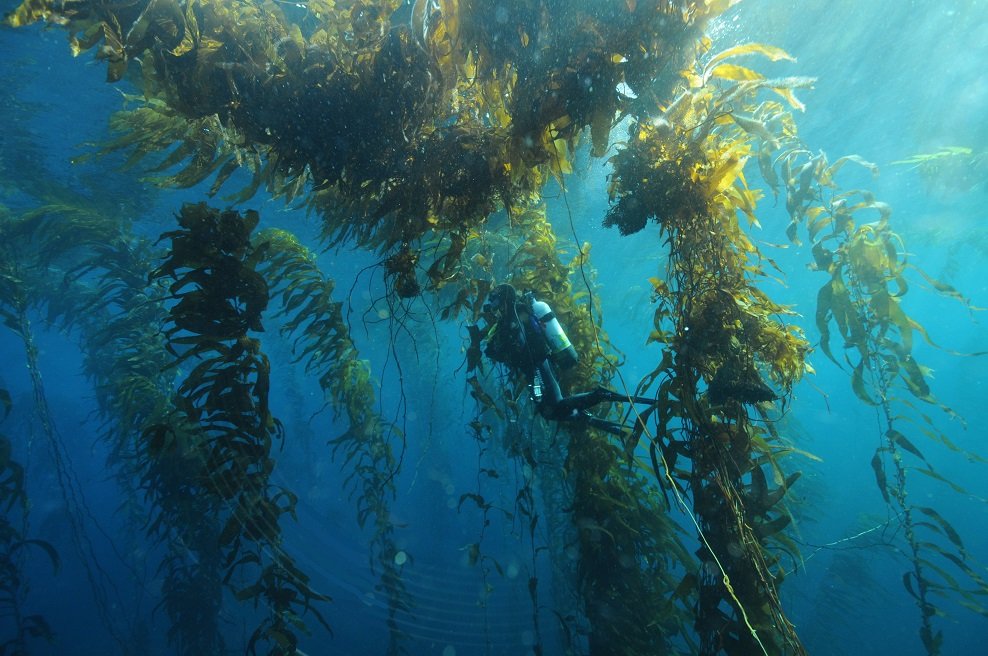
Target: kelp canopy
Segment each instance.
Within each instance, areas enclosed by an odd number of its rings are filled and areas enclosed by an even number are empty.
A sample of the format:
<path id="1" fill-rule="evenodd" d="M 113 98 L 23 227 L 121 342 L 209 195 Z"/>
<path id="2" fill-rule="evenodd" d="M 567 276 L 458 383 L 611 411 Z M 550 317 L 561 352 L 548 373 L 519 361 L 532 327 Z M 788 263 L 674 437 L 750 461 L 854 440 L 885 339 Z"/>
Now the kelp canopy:
<path id="1" fill-rule="evenodd" d="M 293 439 L 271 404 L 273 325 L 290 346 L 295 366 L 314 379 L 345 431 L 326 440 L 342 467 L 359 526 L 371 532 L 369 560 L 387 610 L 388 654 L 408 653 L 415 603 L 402 577 L 412 557 L 399 546 L 391 511 L 409 450 L 424 438 L 381 414 L 370 366 L 361 359 L 345 308 L 319 259 L 288 230 L 256 230 L 263 218 L 245 205 L 265 194 L 317 214 L 323 245 L 365 249 L 377 257 L 392 328 L 388 355 L 405 362 L 394 336 L 413 332 L 420 308 L 436 320 L 468 322 L 464 387 L 476 403 L 475 417 L 461 429 L 479 445 L 478 488 L 460 495 L 457 512 L 476 505 L 484 524 L 466 559 L 489 577 L 506 573 L 482 539 L 495 519 L 512 525 L 531 550 L 527 590 L 532 605 L 532 653 L 542 654 L 549 610 L 567 654 L 805 654 L 778 592 L 786 575 L 802 566 L 786 497 L 799 478 L 784 457 L 800 452 L 779 429 L 780 412 L 793 410 L 792 388 L 808 370 L 810 344 L 792 320 L 794 310 L 771 299 L 764 284 L 782 270 L 757 246 L 761 196 L 754 177 L 785 198 L 789 240 L 811 242 L 814 267 L 831 275 L 815 308 L 824 354 L 837 362 L 829 337 L 835 329 L 844 339 L 854 393 L 883 412 L 883 440 L 872 464 L 883 497 L 902 519 L 911 566 L 903 581 L 921 611 L 920 637 L 929 654 L 941 651 L 933 594 L 956 595 L 979 613 L 986 587 L 952 526 L 933 508 L 908 502 L 903 449 L 940 476 L 900 428 L 913 401 L 937 403 L 911 353 L 913 332 L 926 333 L 901 308 L 905 250 L 889 226 L 887 207 L 863 190 L 840 192 L 834 179 L 845 162 L 874 166 L 855 156 L 830 162 L 801 143 L 791 110 L 804 109 L 795 92 L 812 84 L 807 77 L 766 78 L 747 62 L 792 60 L 778 47 L 750 43 L 714 53 L 705 29 L 739 0 L 414 0 L 238 0 L 26 0 L 5 19 L 14 28 L 40 21 L 66 29 L 73 55 L 91 52 L 128 95 L 101 153 L 120 152 L 161 187 L 200 189 L 234 207 L 188 204 L 176 209 L 178 228 L 161 234 L 157 256 L 120 221 L 49 203 L 26 216 L 4 218 L 5 318 L 31 352 L 28 297 L 49 305 L 51 322 L 76 329 L 94 381 L 117 468 L 149 505 L 145 530 L 162 554 L 162 604 L 172 625 L 168 640 L 184 655 L 225 649 L 220 608 L 232 598 L 258 607 L 243 643 L 249 653 L 294 654 L 314 625 L 332 626 L 329 601 L 285 547 L 288 520 L 297 518 L 298 491 L 276 481 L 277 447 Z M 610 157 L 609 211 L 601 220 L 632 240 L 654 221 L 661 241 L 639 247 L 665 254 L 665 269 L 650 280 L 656 309 L 646 337 L 665 350 L 634 393 L 619 376 L 620 355 L 603 330 L 589 263 L 590 245 L 557 240 L 542 196 L 553 180 L 564 192 L 579 149 Z M 653 398 L 619 438 L 576 423 L 554 428 L 537 421 L 529 435 L 501 440 L 533 411 L 524 377 L 498 375 L 483 361 L 480 323 L 489 292 L 504 281 L 548 301 L 582 357 L 561 379 L 570 392 L 620 384 L 623 394 Z M 514 463 L 514 502 L 494 503 L 484 490 L 507 477 L 503 461 Z M 549 552 L 556 599 L 541 576 Z M 32 617 L 20 635 L 47 625 Z M 108 352 L 129 356 L 100 367 Z M 965 299 L 930 277 L 939 292 Z M 80 301 L 60 301 L 60 286 Z M 63 237 L 87 229 L 89 240 Z M 890 484 L 883 457 L 896 468 Z M 113 299 L 94 314 L 98 298 Z"/>

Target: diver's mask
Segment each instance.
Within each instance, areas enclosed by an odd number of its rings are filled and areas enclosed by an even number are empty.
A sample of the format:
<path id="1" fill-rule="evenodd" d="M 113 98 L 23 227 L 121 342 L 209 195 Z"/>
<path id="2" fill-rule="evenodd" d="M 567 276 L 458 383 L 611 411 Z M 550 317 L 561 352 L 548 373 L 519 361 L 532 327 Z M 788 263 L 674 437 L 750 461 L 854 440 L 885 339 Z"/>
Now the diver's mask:
<path id="1" fill-rule="evenodd" d="M 505 313 L 505 309 L 511 307 L 515 301 L 516 297 L 516 290 L 509 284 L 501 284 L 494 288 L 490 293 L 487 300 L 482 307 L 484 314 L 500 319 Z"/>

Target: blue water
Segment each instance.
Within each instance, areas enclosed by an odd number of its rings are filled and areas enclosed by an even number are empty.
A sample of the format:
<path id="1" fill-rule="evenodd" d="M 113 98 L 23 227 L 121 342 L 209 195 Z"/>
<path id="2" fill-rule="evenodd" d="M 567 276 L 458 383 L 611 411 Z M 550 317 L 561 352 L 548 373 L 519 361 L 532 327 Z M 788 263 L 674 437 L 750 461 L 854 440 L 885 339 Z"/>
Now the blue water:
<path id="1" fill-rule="evenodd" d="M 950 145 L 988 152 L 987 2 L 976 0 L 909 1 L 905 0 L 745 0 L 714 26 L 715 49 L 751 40 L 782 46 L 799 61 L 765 65 L 772 74 L 817 76 L 815 88 L 799 93 L 808 110 L 798 118 L 802 140 L 833 158 L 854 153 L 880 166 L 880 177 L 847 168 L 844 187 L 866 186 L 894 208 L 893 222 L 917 265 L 961 290 L 977 306 L 988 307 L 988 182 L 959 189 L 942 180 L 930 186 L 899 160 Z M 484 552 L 496 556 L 504 574 L 470 563 L 469 546 L 480 539 L 484 519 L 470 502 L 456 510 L 461 494 L 478 491 L 479 450 L 466 429 L 475 409 L 462 374 L 464 326 L 424 324 L 415 334 L 416 356 L 408 334 L 397 339 L 405 396 L 388 345 L 388 323 L 360 320 L 371 300 L 384 294 L 380 278 L 360 273 L 374 258 L 345 248 L 322 253 L 320 262 L 342 291 L 354 285 L 353 334 L 381 383 L 381 414 L 402 418 L 408 445 L 393 507 L 397 546 L 412 557 L 403 572 L 415 613 L 399 617 L 411 655 L 528 654 L 534 639 L 528 579 L 540 577 L 541 625 L 546 654 L 563 654 L 551 608 L 550 562 L 521 539 L 521 526 L 496 518 L 484 534 Z M 817 372 L 797 388 L 789 420 L 800 447 L 821 460 L 793 459 L 788 465 L 805 473 L 791 495 L 805 562 L 781 587 L 788 614 L 811 655 L 924 654 L 918 635 L 919 611 L 900 583 L 906 561 L 878 543 L 895 536 L 868 462 L 880 442 L 875 415 L 856 400 L 843 373 L 817 351 L 812 360 Z M 160 192 L 117 168 L 112 158 L 71 165 L 70 160 L 107 135 L 106 117 L 121 106 L 120 85 L 105 84 L 105 69 L 88 54 L 71 58 L 63 31 L 34 28 L 0 30 L 1 160 L 9 162 L 14 149 L 33 149 L 56 182 L 134 213 L 136 232 L 152 236 L 174 227 L 173 215 L 183 202 L 199 202 L 208 188 Z M 368 535 L 356 526 L 338 463 L 332 461 L 326 441 L 345 429 L 320 410 L 320 391 L 299 369 L 288 366 L 288 347 L 273 336 L 266 348 L 274 364 L 273 407 L 289 434 L 274 478 L 300 495 L 299 520 L 285 523 L 286 548 L 313 578 L 312 587 L 335 600 L 323 609 L 335 635 L 316 627 L 300 646 L 311 656 L 384 654 L 386 609 L 365 555 Z M 91 387 L 73 336 L 48 329 L 41 312 L 32 317 L 48 401 L 85 508 L 92 549 L 112 586 L 109 607 L 116 618 L 145 637 L 135 653 L 168 654 L 166 616 L 154 610 L 161 581 L 152 549 L 126 521 L 121 490 L 109 476 Z M 53 645 L 33 641 L 33 653 L 81 656 L 121 653 L 94 608 L 92 589 L 67 530 L 67 513 L 37 419 L 21 341 L 0 330 L 0 383 L 12 393 L 13 411 L 0 427 L 15 442 L 15 457 L 28 466 L 29 536 L 51 542 L 62 558 L 57 573 L 43 557 L 29 558 L 26 608 L 47 618 L 57 637 Z M 662 259 L 653 229 L 629 239 L 600 226 L 607 207 L 605 162 L 581 159 L 566 191 L 578 240 L 590 240 L 607 333 L 627 357 L 621 373 L 631 382 L 650 372 L 660 357 L 658 346 L 643 344 L 651 326 L 648 277 L 656 275 Z M 911 501 L 934 507 L 958 529 L 979 572 L 988 577 L 988 486 L 985 465 L 925 442 L 922 448 L 939 473 L 971 492 L 971 498 L 917 475 L 909 480 Z M 915 358 L 933 369 L 933 393 L 966 420 L 966 426 L 938 414 L 937 422 L 956 445 L 988 457 L 985 358 L 961 357 L 917 342 Z M 968 353 L 988 349 L 987 313 L 969 311 L 915 279 L 905 307 L 945 348 Z M 811 341 L 816 339 L 812 308 L 821 277 L 806 270 L 808 251 L 794 246 L 771 253 L 788 274 L 786 284 L 769 287 L 775 299 L 796 305 Z M 934 620 L 945 636 L 944 654 L 984 654 L 988 620 L 948 600 L 936 603 L 946 615 Z M 248 204 L 262 213 L 264 225 L 291 229 L 316 249 L 317 219 L 257 196 Z M 230 653 L 237 653 L 258 616 L 228 599 L 222 614 Z M 516 483 L 527 474 L 505 459 L 503 477 L 480 484 L 487 499 L 511 507 Z M 765 200 L 761 212 L 765 243 L 785 243 L 786 209 Z M 1 170 L 0 203 L 19 211 L 31 204 L 12 182 L 18 171 Z M 551 188 L 550 213 L 561 239 L 571 234 L 563 198 Z"/>

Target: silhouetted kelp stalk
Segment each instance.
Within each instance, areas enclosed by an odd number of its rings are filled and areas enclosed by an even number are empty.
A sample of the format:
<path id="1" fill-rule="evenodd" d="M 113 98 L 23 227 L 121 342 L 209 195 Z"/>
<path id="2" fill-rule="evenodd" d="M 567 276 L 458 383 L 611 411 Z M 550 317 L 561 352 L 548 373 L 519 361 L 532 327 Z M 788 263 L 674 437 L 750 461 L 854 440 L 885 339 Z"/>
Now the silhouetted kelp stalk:
<path id="1" fill-rule="evenodd" d="M 969 309 L 976 309 L 956 289 L 932 278 L 908 261 L 903 239 L 890 228 L 891 208 L 865 190 L 842 191 L 833 178 L 847 161 L 863 165 L 877 173 L 877 167 L 857 157 L 844 157 L 831 164 L 823 153 L 809 155 L 793 137 L 778 156 L 793 228 L 804 224 L 812 244 L 813 268 L 831 276 L 817 296 L 816 323 L 821 333 L 821 350 L 840 368 L 831 346 L 833 328 L 844 341 L 844 361 L 849 367 L 853 392 L 861 401 L 875 408 L 883 443 L 876 450 L 871 462 L 879 490 L 902 524 L 911 569 L 903 574 L 903 585 L 921 611 L 920 638 L 929 655 L 941 654 L 943 633 L 933 627 L 933 618 L 944 613 L 932 603 L 933 595 L 950 598 L 980 615 L 988 615 L 988 608 L 977 597 L 988 594 L 988 583 L 972 564 L 959 533 L 934 507 L 915 505 L 908 500 L 907 472 L 916 472 L 943 483 L 963 496 L 974 496 L 936 471 L 929 459 L 908 435 L 918 432 L 956 452 L 962 452 L 914 401 L 937 406 L 950 418 L 961 419 L 934 396 L 927 381 L 928 370 L 911 356 L 915 334 L 939 349 L 919 322 L 907 315 L 902 305 L 910 286 L 905 276 L 911 268 L 939 293 L 960 302 Z M 984 463 L 984 457 L 965 452 L 969 460 Z M 959 574 L 975 587 L 965 589 L 958 580 Z M 894 477 L 890 482 L 886 469 L 891 462 Z M 906 465 L 910 458 L 919 459 L 917 465 Z M 794 228 L 789 235 L 797 241 Z"/>
<path id="2" fill-rule="evenodd" d="M 545 604 L 540 602 L 538 568 L 541 552 L 551 549 L 553 558 L 563 556 L 565 545 L 548 546 L 541 543 L 539 527 L 568 521 L 567 512 L 568 501 L 557 495 L 559 504 L 541 502 L 538 487 L 543 486 L 542 474 L 545 454 L 541 450 L 551 439 L 542 427 L 530 431 L 522 427 L 532 423 L 520 401 L 517 386 L 505 394 L 483 372 L 479 327 L 475 324 L 467 327 L 470 338 L 465 363 L 469 393 L 477 403 L 477 414 L 469 424 L 469 433 L 478 446 L 476 485 L 473 491 L 461 494 L 456 507 L 459 514 L 468 506 L 476 506 L 480 513 L 480 527 L 476 541 L 465 546 L 467 565 L 480 568 L 483 587 L 477 603 L 485 609 L 484 637 L 490 647 L 491 628 L 486 610 L 489 598 L 497 589 L 495 575 L 505 578 L 505 569 L 500 561 L 485 550 L 484 542 L 490 526 L 499 519 L 511 525 L 513 533 L 529 551 L 528 590 L 532 611 L 532 653 L 544 653 L 541 617 Z M 431 282 L 428 288 L 435 293 L 441 320 L 457 319 L 463 313 L 476 323 L 495 279 L 503 280 L 511 266 L 506 265 L 517 251 L 517 244 L 525 241 L 523 222 L 509 220 L 511 228 L 504 233 L 478 232 L 450 236 L 451 240 L 463 239 L 463 245 L 455 247 L 464 255 L 463 262 L 439 279 L 433 268 L 425 272 L 425 278 Z M 558 602 L 564 591 L 571 591 L 574 581 L 561 581 L 556 577 L 564 568 L 553 567 L 554 612 L 568 634 L 574 633 L 576 613 L 559 613 Z M 513 504 L 502 507 L 487 499 L 493 498 L 489 486 L 493 483 L 502 487 L 514 485 Z M 504 469 L 506 462 L 514 463 L 515 476 L 508 475 Z M 567 653 L 572 653 L 572 635 L 567 635 Z M 561 468 L 561 455 L 555 464 Z"/>
<path id="3" fill-rule="evenodd" d="M 289 490 L 272 484 L 269 479 L 275 463 L 270 455 L 273 439 L 283 439 L 283 428 L 269 410 L 270 365 L 257 340 L 247 333 L 262 330 L 261 317 L 269 301 L 267 284 L 256 268 L 264 253 L 251 247 L 250 235 L 259 218 L 256 213 L 221 212 L 202 205 L 184 205 L 179 216 L 180 229 L 162 235 L 173 243 L 167 257 L 153 274 L 153 279 L 170 279 L 171 305 L 165 331 L 168 350 L 175 356 L 174 367 L 194 359 L 198 362 L 178 386 L 173 410 L 161 424 L 148 428 L 144 434 L 152 454 L 191 452 L 201 463 L 202 480 L 193 482 L 208 497 L 212 512 L 224 518 L 218 540 L 227 584 L 246 577 L 251 582 L 236 589 L 237 600 L 265 604 L 270 613 L 252 633 L 247 646 L 249 654 L 266 644 L 269 654 L 294 655 L 298 642 L 297 631 L 308 631 L 302 619 L 308 612 L 329 629 L 313 603 L 329 600 L 309 587 L 307 577 L 281 547 L 280 516 L 295 513 L 296 496 Z"/>
<path id="4" fill-rule="evenodd" d="M 358 526 L 372 528 L 369 558 L 371 570 L 379 575 L 378 589 L 384 593 L 388 602 L 389 655 L 403 653 L 403 634 L 398 625 L 399 613 L 411 613 L 412 602 L 401 578 L 401 570 L 411 557 L 396 546 L 390 507 L 395 495 L 394 479 L 399 467 L 391 441 L 402 436 L 397 428 L 383 420 L 377 411 L 376 387 L 371 378 L 369 364 L 360 358 L 343 317 L 342 304 L 333 297 L 335 283 L 322 273 L 313 254 L 291 234 L 282 230 L 267 229 L 254 238 L 254 250 L 263 255 L 257 269 L 268 282 L 271 298 L 279 300 L 280 306 L 276 315 L 286 319 L 280 331 L 291 340 L 296 363 L 302 363 L 307 374 L 315 376 L 327 402 L 338 416 L 344 415 L 349 425 L 345 433 L 330 441 L 335 457 L 342 457 L 342 468 L 351 470 L 344 483 L 356 505 Z"/>
<path id="5" fill-rule="evenodd" d="M 489 529 L 498 518 L 510 523 L 516 518 L 519 498 L 530 498 L 531 488 L 527 480 L 521 485 L 529 494 L 518 491 L 514 508 L 510 510 L 487 500 L 487 483 L 492 479 L 496 479 L 503 484 L 502 475 L 491 461 L 499 450 L 498 440 L 493 431 L 497 421 L 490 416 L 501 416 L 501 409 L 493 404 L 493 399 L 486 395 L 490 405 L 478 400 L 477 414 L 469 424 L 471 435 L 477 446 L 477 467 L 476 486 L 473 491 L 461 494 L 456 505 L 457 514 L 463 513 L 465 508 L 476 506 L 480 515 L 476 541 L 463 546 L 466 566 L 479 568 L 481 575 L 481 585 L 476 604 L 483 609 L 484 622 L 483 637 L 486 649 L 492 649 L 490 618 L 488 612 L 488 603 L 493 593 L 497 590 L 493 573 L 503 578 L 505 571 L 499 560 L 485 550 L 484 542 Z M 538 582 L 534 567 L 529 571 L 528 588 L 533 607 L 532 652 L 541 655 L 543 648 L 538 614 L 537 595 Z M 534 512 L 534 506 L 529 505 L 524 509 L 534 529 L 538 515 Z M 479 382 L 474 388 L 474 394 L 487 394 Z M 534 552 L 536 543 L 533 535 L 529 544 Z M 522 534 L 521 539 L 525 540 L 529 537 Z"/>
<path id="6" fill-rule="evenodd" d="M 649 446 L 656 477 L 692 500 L 692 513 L 702 545 L 698 553 L 702 565 L 693 582 L 700 594 L 695 624 L 702 654 L 798 654 L 806 653 L 783 610 L 777 589 L 785 572 L 769 545 L 773 539 L 792 552 L 795 546 L 781 534 L 792 518 L 778 503 L 798 475 L 785 476 L 777 460 L 791 450 L 761 425 L 762 415 L 751 410 L 787 394 L 803 373 L 808 346 L 798 329 L 780 320 L 792 311 L 776 303 L 757 287 L 765 278 L 765 259 L 739 222 L 742 217 L 757 226 L 754 212 L 759 194 L 749 189 L 742 173 L 751 151 L 751 138 L 731 113 L 740 99 L 767 87 L 796 102 L 791 89 L 807 84 L 804 79 L 766 80 L 751 85 L 729 59 L 755 53 L 775 59 L 789 58 L 777 48 L 751 44 L 713 55 L 689 77 L 691 82 L 657 119 L 632 123 L 627 144 L 612 158 L 611 207 L 605 222 L 628 234 L 640 231 L 650 219 L 658 223 L 669 253 L 664 278 L 652 278 L 657 309 L 650 339 L 667 346 L 659 365 L 639 386 L 638 395 L 656 386 L 657 404 L 642 415 L 657 422 Z M 779 488 L 769 490 L 765 468 L 771 471 Z"/>
<path id="7" fill-rule="evenodd" d="M 221 570 L 217 542 L 220 528 L 204 497 L 190 481 L 202 464 L 190 457 L 151 452 L 140 434 L 170 410 L 174 375 L 159 327 L 166 313 L 161 303 L 162 289 L 148 285 L 151 258 L 149 246 L 128 238 L 124 220 L 91 206 L 83 197 L 56 188 L 55 196 L 72 205 L 47 206 L 23 216 L 14 240 L 20 263 L 32 269 L 30 296 L 34 304 L 47 306 L 48 321 L 69 333 L 77 334 L 86 373 L 94 383 L 103 439 L 110 454 L 108 463 L 125 494 L 130 520 L 145 528 L 150 538 L 164 547 L 165 554 L 157 572 L 164 577 L 160 607 L 164 607 L 172 623 L 168 636 L 182 654 L 213 653 L 224 648 L 217 621 L 222 592 Z M 135 486 L 139 487 L 151 512 L 136 501 Z M 124 653 L 141 648 L 140 640 L 123 646 Z"/>
<path id="8" fill-rule="evenodd" d="M 29 551 L 38 550 L 47 556 L 56 572 L 60 566 L 60 560 L 54 547 L 45 541 L 26 537 L 29 505 L 25 484 L 25 473 L 23 467 L 12 456 L 13 446 L 9 438 L 0 433 L 0 511 L 0 616 L 12 632 L 0 642 L 0 655 L 16 656 L 29 653 L 30 640 L 39 639 L 54 642 L 55 634 L 42 614 L 25 614 L 24 605 L 29 589 L 29 582 L 24 575 L 26 561 Z M 0 388 L 0 405 L 3 415 L 0 422 L 8 416 L 13 405 L 7 389 Z M 5 274 L 0 271 L 0 288 L 5 287 L 7 282 Z"/>
<path id="9" fill-rule="evenodd" d="M 93 527 L 107 539 L 117 555 L 114 545 L 86 505 L 82 487 L 71 466 L 66 449 L 53 421 L 39 365 L 39 356 L 28 311 L 39 308 L 52 297 L 44 292 L 45 278 L 52 263 L 58 261 L 61 266 L 71 264 L 75 250 L 110 240 L 114 236 L 115 225 L 78 208 L 66 206 L 44 206 L 16 217 L 4 216 L 0 225 L 0 294 L 0 314 L 6 327 L 19 337 L 23 343 L 35 404 L 35 410 L 53 466 L 59 491 L 68 510 L 68 537 L 77 551 L 93 595 L 97 616 L 125 654 L 130 653 L 137 642 L 136 619 L 122 612 L 113 612 L 113 608 L 126 607 L 118 589 L 97 557 L 89 532 Z M 132 564 L 120 557 L 121 563 L 138 579 Z M 65 221 L 58 223 L 48 221 L 51 216 L 64 216 Z"/>
<path id="10" fill-rule="evenodd" d="M 55 309 L 55 320 L 66 329 L 77 329 L 86 371 L 93 382 L 103 426 L 102 438 L 111 451 L 111 463 L 119 468 L 116 477 L 125 490 L 134 484 L 143 492 L 145 504 L 137 510 L 147 513 L 140 521 L 150 539 L 162 546 L 164 553 L 157 570 L 163 579 L 159 608 L 164 608 L 171 622 L 167 639 L 184 655 L 214 653 L 225 649 L 218 621 L 222 598 L 222 565 L 218 543 L 221 526 L 207 495 L 202 494 L 195 483 L 203 478 L 203 462 L 192 453 L 155 450 L 150 441 L 141 439 L 147 428 L 161 421 L 170 413 L 175 372 L 160 327 L 168 314 L 161 300 L 165 293 L 160 285 L 148 285 L 152 256 L 148 245 L 120 237 L 90 249 L 86 259 L 64 274 L 60 290 L 49 295 L 49 305 Z M 197 429 L 191 425 L 184 428 L 191 433 Z"/>

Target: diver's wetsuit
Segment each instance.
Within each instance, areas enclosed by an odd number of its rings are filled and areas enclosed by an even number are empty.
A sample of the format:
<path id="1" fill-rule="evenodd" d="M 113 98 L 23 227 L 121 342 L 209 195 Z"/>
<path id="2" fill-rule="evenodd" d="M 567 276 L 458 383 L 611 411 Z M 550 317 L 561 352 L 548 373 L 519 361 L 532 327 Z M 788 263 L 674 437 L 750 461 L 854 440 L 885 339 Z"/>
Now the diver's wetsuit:
<path id="1" fill-rule="evenodd" d="M 562 393 L 552 360 L 552 356 L 541 326 L 531 310 L 532 298 L 527 296 L 521 301 L 511 285 L 501 285 L 493 290 L 485 310 L 499 317 L 488 335 L 486 353 L 490 359 L 503 363 L 524 375 L 531 383 L 532 395 L 539 413 L 549 420 L 583 422 L 616 435 L 625 435 L 629 429 L 622 424 L 602 419 L 588 412 L 590 407 L 605 402 L 655 403 L 653 399 L 641 397 L 631 397 L 600 387 L 592 391 L 566 396 Z"/>

